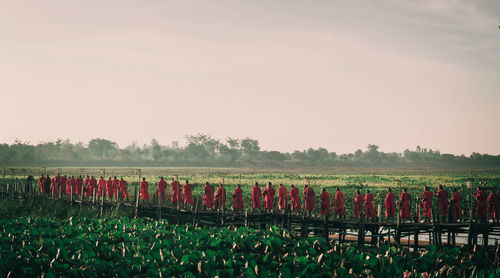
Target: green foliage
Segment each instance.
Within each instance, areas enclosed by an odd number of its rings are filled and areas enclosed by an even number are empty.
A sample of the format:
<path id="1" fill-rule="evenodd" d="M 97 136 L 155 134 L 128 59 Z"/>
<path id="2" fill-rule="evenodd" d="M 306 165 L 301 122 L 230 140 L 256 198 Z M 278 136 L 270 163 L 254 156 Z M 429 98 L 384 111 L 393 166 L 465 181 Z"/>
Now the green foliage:
<path id="1" fill-rule="evenodd" d="M 17 277 L 43 275 L 52 277 L 63 276 L 83 276 L 87 277 L 108 276 L 112 277 L 151 276 L 202 277 L 237 277 L 241 276 L 288 277 L 316 277 L 347 276 L 402 277 L 405 272 L 412 273 L 412 277 L 420 277 L 420 273 L 426 272 L 434 277 L 447 276 L 463 276 L 496 277 L 500 272 L 491 266 L 491 255 L 482 250 L 471 253 L 464 249 L 445 247 L 439 250 L 432 246 L 418 253 L 413 253 L 404 248 L 387 245 L 377 247 L 352 244 L 337 245 L 322 238 L 295 239 L 276 227 L 261 231 L 248 228 L 215 228 L 203 229 L 190 226 L 178 226 L 156 221 L 123 218 L 107 219 L 76 217 L 64 220 L 56 219 L 23 217 L 10 219 L 0 219 L 0 275 Z"/>

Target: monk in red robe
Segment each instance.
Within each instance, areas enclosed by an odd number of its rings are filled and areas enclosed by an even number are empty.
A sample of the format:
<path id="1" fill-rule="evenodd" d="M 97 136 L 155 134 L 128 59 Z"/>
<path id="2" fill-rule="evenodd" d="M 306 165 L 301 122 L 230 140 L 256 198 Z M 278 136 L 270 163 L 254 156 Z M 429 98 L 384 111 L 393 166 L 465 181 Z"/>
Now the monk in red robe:
<path id="1" fill-rule="evenodd" d="M 395 211 L 395 206 L 394 202 L 395 198 L 394 194 L 392 192 L 391 188 L 388 188 L 388 192 L 386 196 L 384 204 L 385 204 L 385 213 L 386 219 L 390 219 L 392 220 L 394 219 Z"/>
<path id="2" fill-rule="evenodd" d="M 184 207 L 186 210 L 188 203 L 192 208 L 194 207 L 194 203 L 192 195 L 192 186 L 190 185 L 188 180 L 185 180 L 185 184 L 183 185 L 184 203 Z"/>
<path id="3" fill-rule="evenodd" d="M 219 184 L 219 186 L 215 194 L 215 201 L 216 209 L 223 209 L 225 208 L 226 200 L 226 190 L 223 185 L 224 184 Z"/>
<path id="4" fill-rule="evenodd" d="M 180 202 L 182 201 L 182 197 L 180 195 L 180 185 L 178 181 L 173 178 L 172 177 L 171 188 L 172 192 L 171 199 L 173 205 L 176 206 L 178 202 Z"/>
<path id="5" fill-rule="evenodd" d="M 140 191 L 142 200 L 149 200 L 149 191 L 148 187 L 149 185 L 145 178 L 143 177 L 141 182 L 140 183 Z"/>
<path id="6" fill-rule="evenodd" d="M 435 194 L 438 199 L 439 215 L 442 221 L 445 222 L 446 218 L 446 216 L 448 213 L 449 204 L 448 201 L 447 193 L 444 189 L 442 185 L 439 185 L 438 190 L 439 191 Z"/>
<path id="7" fill-rule="evenodd" d="M 126 198 L 128 202 L 129 196 L 127 188 L 127 184 L 128 185 L 126 181 L 122 177 L 119 182 L 119 186 L 120 194 L 121 198 Z"/>
<path id="8" fill-rule="evenodd" d="M 94 193 L 96 189 L 97 183 L 96 178 L 95 180 L 94 176 L 91 176 L 89 184 L 90 190 L 89 189 L 90 193 L 90 196 L 92 196 L 96 193 Z"/>
<path id="9" fill-rule="evenodd" d="M 331 200 L 329 192 L 328 193 L 324 187 L 320 196 L 321 203 L 320 214 L 322 216 L 324 215 L 326 219 L 331 213 Z"/>
<path id="10" fill-rule="evenodd" d="M 252 188 L 251 194 L 252 196 L 252 206 L 254 212 L 256 208 L 261 209 L 261 190 L 258 183 L 256 181 L 254 185 Z"/>
<path id="11" fill-rule="evenodd" d="M 268 182 L 267 186 L 262 193 L 264 197 L 264 207 L 269 213 L 274 207 L 275 189 L 272 187 L 272 183 L 270 182 Z"/>
<path id="12" fill-rule="evenodd" d="M 462 213 L 461 204 L 461 196 L 459 192 L 458 193 L 456 188 L 453 188 L 453 191 L 451 199 L 451 213 L 454 220 L 455 221 L 459 220 L 461 217 L 461 211 Z"/>
<path id="13" fill-rule="evenodd" d="M 345 217 L 345 209 L 344 198 L 344 194 L 341 192 L 339 187 L 337 187 L 336 190 L 335 199 L 334 201 L 335 213 L 340 219 L 344 219 Z"/>
<path id="14" fill-rule="evenodd" d="M 243 209 L 242 190 L 240 184 L 238 184 L 236 189 L 234 190 L 232 194 L 233 200 L 233 207 L 232 205 L 233 211 L 239 212 Z"/>
<path id="15" fill-rule="evenodd" d="M 108 197 L 111 201 L 113 198 L 113 181 L 110 176 L 109 178 L 106 182 L 106 189 L 108 196 Z"/>
<path id="16" fill-rule="evenodd" d="M 487 208 L 486 204 L 487 198 L 487 194 L 481 189 L 483 188 L 478 187 L 476 196 L 477 204 L 477 215 L 481 222 L 482 221 L 486 221 L 487 219 Z"/>
<path id="17" fill-rule="evenodd" d="M 354 217 L 360 219 L 362 210 L 363 210 L 363 205 L 364 197 L 365 196 L 361 195 L 360 190 L 357 190 L 356 193 L 354 200 L 354 207 L 353 211 L 354 213 Z"/>
<path id="18" fill-rule="evenodd" d="M 51 194 L 54 193 L 52 194 L 57 194 L 58 192 L 57 180 L 57 176 L 54 176 L 51 181 L 51 185 L 50 188 Z"/>
<path id="19" fill-rule="evenodd" d="M 91 193 L 89 192 L 91 192 L 90 183 L 90 177 L 91 176 L 87 175 L 84 181 L 85 189 L 85 194 L 88 198 L 89 197 Z"/>
<path id="20" fill-rule="evenodd" d="M 115 175 L 114 178 L 112 181 L 112 185 L 113 195 L 115 199 L 117 199 L 117 195 L 119 190 L 119 181 Z"/>
<path id="21" fill-rule="evenodd" d="M 61 176 L 60 181 L 60 192 L 65 194 L 66 192 L 66 188 L 67 176 L 65 175 L 63 176 Z"/>
<path id="22" fill-rule="evenodd" d="M 366 190 L 366 193 L 364 197 L 366 219 L 372 219 L 374 216 L 375 218 L 375 212 L 373 202 L 374 198 L 371 194 L 369 190 Z"/>
<path id="23" fill-rule="evenodd" d="M 304 184 L 304 189 L 303 193 L 304 197 L 304 204 L 305 210 L 309 216 L 310 215 L 314 209 L 315 204 L 314 203 L 314 193 L 313 189 L 306 184 L 305 186 Z"/>
<path id="24" fill-rule="evenodd" d="M 98 185 L 98 196 L 102 198 L 103 194 L 103 192 L 106 192 L 106 180 L 102 177 L 104 176 L 101 176 L 97 183 Z"/>
<path id="25" fill-rule="evenodd" d="M 81 175 L 80 176 L 79 175 L 77 179 L 76 177 L 75 183 L 76 193 L 77 195 L 81 195 L 82 193 L 83 183 L 83 179 Z"/>
<path id="26" fill-rule="evenodd" d="M 411 200 L 409 193 L 408 193 L 406 188 L 404 188 L 403 191 L 400 196 L 399 200 L 400 212 L 400 216 L 403 222 L 404 222 L 405 219 L 410 219 L 411 210 L 410 209 L 410 198 Z"/>
<path id="27" fill-rule="evenodd" d="M 213 196 L 213 190 L 212 186 L 210 186 L 208 182 L 206 182 L 204 188 L 204 207 L 206 208 L 213 209 L 214 206 L 213 201 L 214 197 Z"/>
<path id="28" fill-rule="evenodd" d="M 71 177 L 67 179 L 66 186 L 67 193 L 68 195 L 75 194 L 75 181 L 74 176 L 71 176 Z"/>
<path id="29" fill-rule="evenodd" d="M 433 196 L 432 192 L 430 192 L 428 187 L 426 186 L 425 185 L 424 191 L 422 195 L 422 202 L 423 212 L 426 219 L 426 222 L 429 222 L 432 215 L 432 200 Z"/>
<path id="30" fill-rule="evenodd" d="M 297 188 L 292 184 L 291 186 L 290 193 L 291 205 L 292 211 L 297 212 L 301 210 L 301 207 L 299 193 Z"/>
<path id="31" fill-rule="evenodd" d="M 498 219 L 500 218 L 499 211 L 499 197 L 495 192 L 495 190 L 492 190 L 490 194 L 487 198 L 488 204 L 488 209 L 490 217 L 492 218 L 494 222 Z"/>
<path id="32" fill-rule="evenodd" d="M 280 183 L 278 190 L 278 206 L 279 210 L 284 211 L 286 206 L 287 202 L 288 193 L 286 188 L 281 184 Z"/>
<path id="33" fill-rule="evenodd" d="M 41 175 L 38 180 L 39 181 L 40 193 L 43 193 L 43 185 L 45 180 L 45 176 L 43 175 Z"/>
<path id="34" fill-rule="evenodd" d="M 160 180 L 157 185 L 158 190 L 158 194 L 161 199 L 161 201 L 165 201 L 166 193 L 167 182 L 161 176 Z"/>

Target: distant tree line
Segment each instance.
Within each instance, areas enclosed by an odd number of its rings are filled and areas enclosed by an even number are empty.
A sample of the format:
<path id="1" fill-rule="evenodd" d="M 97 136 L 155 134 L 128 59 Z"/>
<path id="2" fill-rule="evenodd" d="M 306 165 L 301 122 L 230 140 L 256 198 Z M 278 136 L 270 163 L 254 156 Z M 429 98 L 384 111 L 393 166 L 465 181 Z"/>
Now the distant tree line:
<path id="1" fill-rule="evenodd" d="M 154 139 L 148 144 L 141 146 L 135 143 L 120 149 L 117 143 L 106 139 L 96 138 L 91 140 L 86 144 L 80 142 L 73 144 L 68 139 L 42 143 L 35 145 L 17 140 L 12 144 L 0 144 L 0 166 L 7 166 L 142 166 L 218 166 L 241 167 L 324 167 L 335 166 L 358 167 L 431 167 L 441 166 L 448 167 L 491 167 L 500 166 L 500 155 L 495 156 L 486 154 L 473 153 L 469 156 L 449 154 L 442 154 L 437 150 L 422 148 L 418 145 L 414 151 L 406 149 L 401 153 L 386 153 L 379 151 L 379 145 L 368 144 L 366 150 L 359 149 L 353 153 L 341 154 L 330 152 L 325 148 L 298 150 L 293 152 L 265 151 L 261 150 L 258 140 L 250 138 L 237 139 L 229 137 L 222 141 L 207 134 L 186 135 L 187 145 L 182 147 L 175 141 L 168 146 L 160 145 L 158 141 Z"/>

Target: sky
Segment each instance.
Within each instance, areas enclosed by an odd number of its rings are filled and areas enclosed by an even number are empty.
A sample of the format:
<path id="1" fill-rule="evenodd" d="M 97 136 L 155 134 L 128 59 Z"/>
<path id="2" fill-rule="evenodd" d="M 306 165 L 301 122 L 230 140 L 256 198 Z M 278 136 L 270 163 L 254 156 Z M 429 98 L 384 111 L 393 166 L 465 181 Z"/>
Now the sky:
<path id="1" fill-rule="evenodd" d="M 374 143 L 384 152 L 400 152 L 420 146 L 448 153 L 469 155 L 473 152 L 500 155 L 500 1 L 434 0 L 414 1 L 387 0 L 377 1 L 300 1 L 296 0 L 214 1 L 162 1 L 95 1 L 0 1 L 0 142 L 11 144 L 17 138 L 34 144 L 63 138 L 86 143 L 93 138 L 107 138 L 124 147 L 135 141 L 141 146 L 155 138 L 164 146 L 175 140 L 184 143 L 186 134 L 206 133 L 223 140 L 227 137 L 259 139 L 262 150 L 289 151 L 322 147 L 338 153 L 350 153 Z"/>

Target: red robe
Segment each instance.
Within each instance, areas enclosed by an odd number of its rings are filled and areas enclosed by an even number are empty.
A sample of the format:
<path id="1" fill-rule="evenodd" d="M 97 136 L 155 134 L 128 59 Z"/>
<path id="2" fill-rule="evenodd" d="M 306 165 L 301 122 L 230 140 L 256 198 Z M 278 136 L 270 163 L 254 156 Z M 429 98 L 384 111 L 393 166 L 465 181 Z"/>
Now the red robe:
<path id="1" fill-rule="evenodd" d="M 274 205 L 275 189 L 272 187 L 271 187 L 264 189 L 265 190 L 261 193 L 264 195 L 264 208 L 267 210 L 273 209 Z"/>
<path id="2" fill-rule="evenodd" d="M 286 202 L 288 195 L 287 189 L 283 186 L 279 186 L 278 191 L 278 199 L 279 197 L 278 203 L 278 207 L 280 210 L 284 210 L 286 205 Z"/>
<path id="3" fill-rule="evenodd" d="M 183 186 L 184 202 L 185 206 L 186 204 L 190 204 L 192 208 L 194 206 L 194 202 L 192 196 L 192 186 L 189 184 L 184 184 Z"/>
<path id="4" fill-rule="evenodd" d="M 311 187 L 307 186 L 309 187 L 305 188 L 303 193 L 304 195 L 304 203 L 305 209 L 311 212 L 312 211 L 313 211 L 315 206 L 314 201 L 314 191 Z"/>
<path id="5" fill-rule="evenodd" d="M 67 178 L 63 176 L 61 176 L 60 181 L 60 190 L 62 193 L 66 192 L 66 186 Z"/>
<path id="6" fill-rule="evenodd" d="M 90 196 L 91 192 L 90 194 L 91 190 L 90 185 L 90 178 L 86 178 L 84 182 L 85 186 L 85 192 L 86 196 Z"/>
<path id="7" fill-rule="evenodd" d="M 242 191 L 243 190 L 239 187 L 237 187 L 233 192 L 232 194 L 233 198 L 233 209 L 237 211 L 242 210 L 243 208 Z"/>
<path id="8" fill-rule="evenodd" d="M 204 188 L 204 206 L 212 209 L 214 207 L 213 200 L 214 202 L 213 189 L 210 185 L 205 185 Z"/>
<path id="9" fill-rule="evenodd" d="M 261 192 L 260 187 L 256 186 L 255 185 L 252 189 L 251 196 L 252 194 L 252 204 L 254 209 L 257 208 L 261 208 Z"/>
<path id="10" fill-rule="evenodd" d="M 180 185 L 178 181 L 175 180 L 171 182 L 171 189 L 172 191 L 171 200 L 173 204 L 177 203 L 178 201 L 182 201 L 182 197 L 180 195 Z"/>
<path id="11" fill-rule="evenodd" d="M 422 195 L 422 201 L 424 217 L 425 215 L 427 218 L 431 218 L 432 212 L 432 201 L 433 193 L 428 190 L 424 190 L 423 194 Z"/>
<path id="12" fill-rule="evenodd" d="M 106 189 L 108 196 L 108 197 L 110 200 L 113 199 L 113 181 L 110 179 L 109 178 L 106 182 Z"/>
<path id="13" fill-rule="evenodd" d="M 39 180 L 40 193 L 43 193 L 43 186 L 45 179 L 45 177 L 41 177 L 40 175 L 38 182 Z"/>
<path id="14" fill-rule="evenodd" d="M 488 208 L 489 214 L 492 219 L 496 219 L 500 218 L 499 211 L 499 197 L 497 194 L 491 193 L 490 194 L 487 199 L 488 203 Z"/>
<path id="15" fill-rule="evenodd" d="M 459 192 L 454 192 L 452 193 L 451 202 L 451 212 L 454 220 L 460 219 L 461 217 L 461 196 Z"/>
<path id="16" fill-rule="evenodd" d="M 58 185 L 57 187 L 58 182 L 57 177 L 53 177 L 55 178 L 52 178 L 51 183 L 51 187 L 50 189 L 52 194 L 53 191 L 55 195 L 56 194 L 58 193 Z"/>
<path id="17" fill-rule="evenodd" d="M 116 199 L 117 194 L 119 189 L 119 180 L 117 179 L 113 179 L 112 182 L 112 192 L 115 199 Z"/>
<path id="18" fill-rule="evenodd" d="M 149 186 L 147 181 L 141 181 L 140 184 L 140 191 L 142 200 L 149 200 L 149 193 L 148 186 Z"/>
<path id="19" fill-rule="evenodd" d="M 481 190 L 478 190 L 476 195 L 477 205 L 477 215 L 479 219 L 486 219 L 487 217 L 487 208 L 486 206 L 487 196 L 485 192 Z"/>
<path id="20" fill-rule="evenodd" d="M 70 178 L 68 179 L 67 179 L 66 183 L 66 187 L 67 193 L 68 195 L 75 194 L 75 179 L 71 178 Z"/>
<path id="21" fill-rule="evenodd" d="M 98 185 L 98 196 L 101 197 L 102 197 L 103 192 L 107 191 L 106 190 L 106 180 L 104 178 L 100 178 L 97 183 Z"/>
<path id="22" fill-rule="evenodd" d="M 161 201 L 165 201 L 166 193 L 167 182 L 164 180 L 160 180 L 157 185 L 158 191 L 158 195 L 160 196 L 161 200 Z"/>
<path id="23" fill-rule="evenodd" d="M 94 191 L 96 188 L 97 182 L 95 178 L 91 178 L 90 181 L 90 196 L 93 196 L 94 192 Z"/>
<path id="24" fill-rule="evenodd" d="M 366 193 L 366 194 L 364 198 L 365 206 L 365 210 L 366 218 L 371 218 L 375 216 L 375 212 L 373 202 L 374 198 L 373 197 L 370 193 Z"/>
<path id="25" fill-rule="evenodd" d="M 217 190 L 215 194 L 215 204 L 218 205 L 219 208 L 224 208 L 226 203 L 226 190 L 224 187 L 220 186 Z"/>
<path id="26" fill-rule="evenodd" d="M 447 215 L 448 211 L 448 203 L 447 192 L 443 189 L 438 189 L 438 192 L 436 193 L 436 197 L 438 197 L 439 216 L 441 217 L 445 217 Z"/>
<path id="27" fill-rule="evenodd" d="M 395 197 L 393 193 L 392 192 L 388 192 L 385 199 L 385 207 L 386 211 L 385 212 L 386 218 L 392 217 L 393 219 L 395 212 L 395 206 L 394 201 Z"/>
<path id="28" fill-rule="evenodd" d="M 330 195 L 327 191 L 322 191 L 321 196 L 320 194 L 321 206 L 320 211 L 320 215 L 324 215 L 329 216 L 331 213 L 331 205 L 330 200 L 331 202 Z"/>
<path id="29" fill-rule="evenodd" d="M 410 209 L 410 197 L 409 193 L 405 192 L 402 192 L 400 196 L 399 202 L 400 204 L 400 210 L 401 218 L 404 219 L 410 219 L 411 210 Z"/>
<path id="30" fill-rule="evenodd" d="M 300 211 L 301 209 L 301 207 L 299 193 L 297 188 L 294 187 L 290 189 L 290 194 L 292 209 L 294 211 Z"/>
<path id="31" fill-rule="evenodd" d="M 128 200 L 129 197 L 127 187 L 128 184 L 127 183 L 125 180 L 120 180 L 119 183 L 119 187 L 120 193 L 122 198 L 126 198 Z"/>
<path id="32" fill-rule="evenodd" d="M 344 195 L 341 191 L 337 191 L 335 195 L 334 205 L 335 207 L 335 214 L 341 216 L 345 216 L 345 208 L 344 199 Z"/>
<path id="33" fill-rule="evenodd" d="M 76 194 L 78 195 L 82 194 L 83 180 L 81 177 L 77 177 L 79 178 L 76 178 L 75 183 Z M 74 193 L 75 195 L 75 190 Z"/>
<path id="34" fill-rule="evenodd" d="M 364 198 L 363 195 L 359 194 L 356 194 L 354 201 L 354 217 L 356 218 L 360 218 L 361 213 L 363 209 L 363 202 Z"/>

